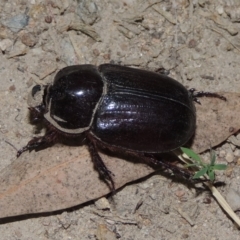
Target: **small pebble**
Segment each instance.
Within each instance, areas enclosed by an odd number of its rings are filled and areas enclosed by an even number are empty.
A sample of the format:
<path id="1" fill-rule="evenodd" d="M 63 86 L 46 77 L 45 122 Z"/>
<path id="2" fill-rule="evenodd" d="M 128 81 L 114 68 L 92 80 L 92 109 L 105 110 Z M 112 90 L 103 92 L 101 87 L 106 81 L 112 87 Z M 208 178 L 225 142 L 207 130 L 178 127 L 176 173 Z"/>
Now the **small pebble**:
<path id="1" fill-rule="evenodd" d="M 34 36 L 34 35 L 27 33 L 26 33 L 22 35 L 21 38 L 22 43 L 26 45 L 26 46 L 33 47 L 37 42 L 37 40 Z"/>
<path id="2" fill-rule="evenodd" d="M 224 12 L 223 6 L 220 5 L 216 7 L 216 9 L 219 15 L 222 15 Z"/>
<path id="3" fill-rule="evenodd" d="M 229 163 L 233 162 L 234 158 L 233 154 L 229 152 L 225 155 L 227 156 L 225 157 L 228 163 Z"/>
<path id="4" fill-rule="evenodd" d="M 96 201 L 95 202 L 95 206 L 98 208 L 96 209 L 103 210 L 110 209 L 110 205 L 108 200 L 104 197 L 101 198 Z"/>
<path id="5" fill-rule="evenodd" d="M 240 209 L 240 195 L 238 191 L 237 193 L 237 191 L 233 189 L 229 189 L 228 193 L 227 191 L 226 199 L 229 204 L 233 210 L 234 211 L 236 211 Z"/>
<path id="6" fill-rule="evenodd" d="M 185 195 L 185 191 L 181 190 L 177 190 L 175 193 L 175 194 L 177 197 L 181 197 Z"/>
<path id="7" fill-rule="evenodd" d="M 9 28 L 10 28 L 10 30 L 14 32 L 18 32 L 24 28 L 24 27 L 28 25 L 29 17 L 27 15 L 23 14 L 18 14 L 20 15 L 17 15 L 7 20 L 2 22 L 3 25 Z"/>
<path id="8" fill-rule="evenodd" d="M 46 24 L 47 23 L 51 23 L 52 21 L 52 17 L 50 16 L 46 16 L 45 19 Z"/>
<path id="9" fill-rule="evenodd" d="M 237 165 L 240 166 L 240 158 L 238 158 L 237 161 Z"/>
<path id="10" fill-rule="evenodd" d="M 8 49 L 13 46 L 13 41 L 9 39 L 2 39 L 4 40 L 0 41 L 0 48 L 2 51 L 6 51 Z"/>
<path id="11" fill-rule="evenodd" d="M 219 155 L 220 158 L 224 158 L 226 156 L 226 152 L 224 150 L 220 150 Z"/>
<path id="12" fill-rule="evenodd" d="M 238 149 L 237 148 L 234 152 L 234 156 L 240 157 L 240 150 Z"/>

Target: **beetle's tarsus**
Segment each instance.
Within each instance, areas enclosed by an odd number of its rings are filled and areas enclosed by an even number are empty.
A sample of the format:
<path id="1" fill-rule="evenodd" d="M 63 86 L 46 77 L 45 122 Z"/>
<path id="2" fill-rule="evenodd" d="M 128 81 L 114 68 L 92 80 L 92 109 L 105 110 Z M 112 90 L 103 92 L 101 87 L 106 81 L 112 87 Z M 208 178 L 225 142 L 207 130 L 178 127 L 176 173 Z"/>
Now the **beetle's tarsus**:
<path id="1" fill-rule="evenodd" d="M 17 151 L 17 157 L 18 157 L 24 152 L 29 150 L 30 151 L 31 151 L 40 147 L 46 146 L 55 142 L 57 141 L 58 135 L 56 131 L 48 131 L 44 136 L 40 137 L 35 137 L 31 140 L 30 140 L 26 146 L 21 149 Z"/>
<path id="2" fill-rule="evenodd" d="M 110 188 L 111 192 L 115 192 L 115 184 L 112 177 L 113 176 L 115 175 L 109 170 L 108 169 L 104 163 L 102 159 L 98 153 L 98 151 L 94 143 L 89 138 L 88 145 L 89 149 L 94 166 L 99 173 L 100 177 L 107 183 Z"/>
<path id="3" fill-rule="evenodd" d="M 198 103 L 199 104 L 201 104 L 199 100 L 197 99 L 200 97 L 211 97 L 218 98 L 222 100 L 227 101 L 226 97 L 223 96 L 219 94 L 211 92 L 207 92 L 201 91 L 197 92 L 195 88 L 190 88 L 192 89 L 189 89 L 190 94 L 191 93 L 193 100 L 194 101 Z"/>

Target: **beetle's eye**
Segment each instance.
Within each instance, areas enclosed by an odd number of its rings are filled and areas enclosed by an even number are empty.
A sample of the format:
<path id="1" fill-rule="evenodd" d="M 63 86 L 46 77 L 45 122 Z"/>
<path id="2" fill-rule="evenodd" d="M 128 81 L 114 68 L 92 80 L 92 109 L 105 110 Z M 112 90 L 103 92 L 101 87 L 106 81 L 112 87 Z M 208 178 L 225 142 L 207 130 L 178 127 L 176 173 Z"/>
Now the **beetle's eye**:
<path id="1" fill-rule="evenodd" d="M 41 91 L 41 86 L 39 85 L 35 85 L 32 89 L 31 95 L 32 95 L 33 98 L 35 96 L 37 92 Z"/>
<path id="2" fill-rule="evenodd" d="M 44 88 L 43 87 L 39 85 L 35 85 L 32 89 L 31 92 L 29 92 L 27 101 L 29 106 L 31 107 L 35 107 L 39 105 L 41 105 L 42 101 L 43 93 Z"/>

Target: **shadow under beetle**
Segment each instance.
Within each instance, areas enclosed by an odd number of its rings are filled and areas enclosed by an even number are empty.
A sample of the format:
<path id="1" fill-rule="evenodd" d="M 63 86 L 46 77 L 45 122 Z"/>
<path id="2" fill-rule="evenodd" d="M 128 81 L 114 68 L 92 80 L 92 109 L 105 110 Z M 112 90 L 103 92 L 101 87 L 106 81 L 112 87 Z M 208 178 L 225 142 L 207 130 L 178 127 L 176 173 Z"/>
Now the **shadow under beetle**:
<path id="1" fill-rule="evenodd" d="M 108 170 L 97 151 L 97 146 L 107 146 L 111 149 L 130 152 L 136 154 L 148 163 L 156 166 L 160 165 L 170 169 L 174 172 L 181 174 L 190 179 L 191 174 L 167 162 L 155 158 L 153 154 L 171 151 L 184 145 L 194 134 L 196 127 L 196 113 L 193 101 L 197 101 L 197 97 L 206 96 L 217 97 L 226 100 L 223 96 L 214 93 L 202 92 L 197 92 L 193 89 L 188 90 L 181 84 L 172 78 L 153 72 L 116 65 L 108 64 L 103 64 L 98 67 L 91 65 L 79 65 L 71 66 L 61 69 L 56 75 L 53 83 L 45 87 L 42 102 L 39 106 L 29 108 L 35 123 L 43 121 L 47 130 L 45 136 L 34 138 L 24 147 L 17 152 L 18 157 L 25 151 L 47 146 L 58 141 L 59 137 L 63 136 L 67 138 L 76 137 L 84 134 L 94 164 L 100 175 L 109 185 L 111 190 L 115 189 L 112 173 Z M 40 89 L 35 87 L 33 94 Z"/>

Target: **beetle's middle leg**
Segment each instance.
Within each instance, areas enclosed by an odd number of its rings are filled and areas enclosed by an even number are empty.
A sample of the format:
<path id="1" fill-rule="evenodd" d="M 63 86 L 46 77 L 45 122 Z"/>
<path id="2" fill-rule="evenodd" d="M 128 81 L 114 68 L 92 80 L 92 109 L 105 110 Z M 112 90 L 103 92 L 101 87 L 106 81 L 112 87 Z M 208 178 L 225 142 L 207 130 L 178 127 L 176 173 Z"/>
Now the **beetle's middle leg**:
<path id="1" fill-rule="evenodd" d="M 115 190 L 115 184 L 112 177 L 113 173 L 109 170 L 108 169 L 104 163 L 102 159 L 98 153 L 97 147 L 96 146 L 94 142 L 90 139 L 89 138 L 87 142 L 89 149 L 89 151 L 91 155 L 92 160 L 94 164 L 94 166 L 99 173 L 100 177 L 105 181 L 110 188 L 110 189 L 113 193 Z"/>

